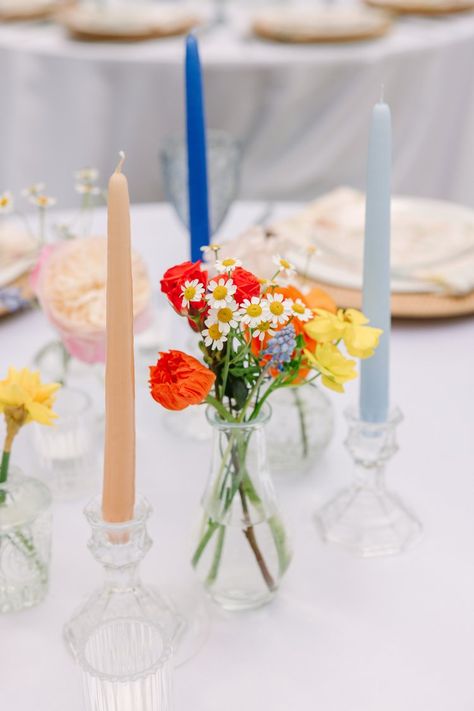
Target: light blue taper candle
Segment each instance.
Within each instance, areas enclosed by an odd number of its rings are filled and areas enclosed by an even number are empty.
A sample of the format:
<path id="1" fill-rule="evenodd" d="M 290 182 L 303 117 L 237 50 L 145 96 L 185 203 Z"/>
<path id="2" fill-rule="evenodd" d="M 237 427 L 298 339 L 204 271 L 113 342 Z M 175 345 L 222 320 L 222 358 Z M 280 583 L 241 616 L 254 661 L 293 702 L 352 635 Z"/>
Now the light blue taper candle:
<path id="1" fill-rule="evenodd" d="M 192 261 L 196 261 L 202 258 L 201 248 L 207 246 L 210 240 L 209 208 L 207 166 L 206 129 L 202 74 L 197 40 L 191 33 L 186 40 L 185 82 L 186 86 L 186 124 L 188 171 L 188 193 L 189 215 L 190 247 Z"/>
<path id="2" fill-rule="evenodd" d="M 390 268 L 391 196 L 391 116 L 389 106 L 381 100 L 373 109 L 369 140 L 366 199 L 366 215 L 363 278 L 363 311 L 370 321 L 371 326 L 383 329 L 379 345 L 372 357 L 361 362 L 360 403 L 360 418 L 368 422 L 383 422 L 387 420 L 389 408 L 389 368 L 391 316 L 390 307 Z"/>

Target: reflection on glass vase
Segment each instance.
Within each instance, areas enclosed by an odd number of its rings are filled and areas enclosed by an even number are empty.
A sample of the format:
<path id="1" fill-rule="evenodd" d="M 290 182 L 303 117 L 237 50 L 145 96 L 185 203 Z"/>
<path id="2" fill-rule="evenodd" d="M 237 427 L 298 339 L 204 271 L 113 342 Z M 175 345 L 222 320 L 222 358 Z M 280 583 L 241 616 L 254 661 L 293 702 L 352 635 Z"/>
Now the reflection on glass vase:
<path id="1" fill-rule="evenodd" d="M 315 385 L 306 385 L 302 387 L 291 387 L 278 389 L 271 396 L 272 416 L 267 427 L 267 437 L 269 445 L 269 460 L 272 473 L 282 478 L 289 479 L 308 472 L 328 445 L 334 433 L 334 412 L 331 400 Z"/>
<path id="2" fill-rule="evenodd" d="M 36 605 L 44 599 L 48 589 L 51 540 L 51 494 L 45 485 L 36 479 L 25 476 L 16 467 L 11 467 L 8 480 L 0 484 L 0 612 L 9 612 L 16 611 Z"/>
<path id="3" fill-rule="evenodd" d="M 224 422 L 209 407 L 207 414 L 215 436 L 210 477 L 202 502 L 204 519 L 194 551 L 192 562 L 202 583 L 213 600 L 227 610 L 241 610 L 254 608 L 269 602 L 275 594 L 291 560 L 291 554 L 285 528 L 280 516 L 268 465 L 265 426 L 271 417 L 271 409 L 266 405 L 256 420 L 245 423 Z"/>

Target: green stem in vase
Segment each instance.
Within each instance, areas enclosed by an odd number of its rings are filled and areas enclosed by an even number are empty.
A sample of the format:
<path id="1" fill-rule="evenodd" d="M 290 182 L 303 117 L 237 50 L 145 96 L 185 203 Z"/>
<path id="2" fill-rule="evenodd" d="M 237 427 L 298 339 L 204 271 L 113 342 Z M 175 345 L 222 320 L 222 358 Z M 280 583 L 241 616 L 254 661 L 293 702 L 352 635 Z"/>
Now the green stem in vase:
<path id="1" fill-rule="evenodd" d="M 218 525 L 219 531 L 215 549 L 214 554 L 213 561 L 208 576 L 206 580 L 207 585 L 210 585 L 214 583 L 217 577 L 219 570 L 220 563 L 222 555 L 225 535 L 225 526 L 221 525 Z"/>
<path id="2" fill-rule="evenodd" d="M 254 527 L 250 523 L 250 519 L 247 501 L 243 485 L 239 485 L 239 492 L 244 513 L 246 519 L 249 523 L 243 532 L 253 552 L 268 589 L 272 592 L 276 589 L 275 582 L 269 570 L 261 552 L 256 539 Z"/>
<path id="3" fill-rule="evenodd" d="M 303 457 L 307 458 L 309 451 L 307 429 L 304 409 L 304 405 L 297 387 L 292 390 L 295 403 L 298 414 L 299 423 L 300 427 L 300 432 L 302 445 Z"/>
<path id="4" fill-rule="evenodd" d="M 219 524 L 210 520 L 209 520 L 207 525 L 207 529 L 203 535 L 194 554 L 192 558 L 192 563 L 193 567 L 196 567 L 204 551 L 215 532 L 219 526 Z"/>

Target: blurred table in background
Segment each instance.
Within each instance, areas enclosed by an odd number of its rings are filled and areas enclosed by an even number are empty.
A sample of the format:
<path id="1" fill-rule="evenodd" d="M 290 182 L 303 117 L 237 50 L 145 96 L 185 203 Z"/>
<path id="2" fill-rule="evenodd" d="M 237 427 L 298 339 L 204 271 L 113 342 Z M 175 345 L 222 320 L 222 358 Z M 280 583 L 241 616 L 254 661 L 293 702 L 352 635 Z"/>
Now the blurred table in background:
<path id="1" fill-rule="evenodd" d="M 444 198 L 474 205 L 474 73 L 474 13 L 441 18 L 401 18 L 386 38 L 358 43 L 299 46 L 266 42 L 250 36 L 244 15 L 235 13 L 230 24 L 200 30 L 201 54 L 204 62 L 209 126 L 230 131 L 243 141 L 244 151 L 242 197 L 282 199 L 307 199 L 341 183 L 363 187 L 369 112 L 383 84 L 393 111 L 395 141 L 394 154 L 394 188 L 397 192 Z M 60 27 L 30 23 L 0 26 L 2 160 L 0 164 L 0 187 L 16 190 L 43 178 L 64 207 L 74 202 L 72 171 L 88 163 L 99 168 L 102 176 L 109 175 L 119 148 L 128 152 L 127 168 L 133 199 L 146 202 L 163 196 L 157 155 L 164 137 L 183 128 L 183 38 L 176 38 L 133 44 L 82 43 L 68 39 Z"/>

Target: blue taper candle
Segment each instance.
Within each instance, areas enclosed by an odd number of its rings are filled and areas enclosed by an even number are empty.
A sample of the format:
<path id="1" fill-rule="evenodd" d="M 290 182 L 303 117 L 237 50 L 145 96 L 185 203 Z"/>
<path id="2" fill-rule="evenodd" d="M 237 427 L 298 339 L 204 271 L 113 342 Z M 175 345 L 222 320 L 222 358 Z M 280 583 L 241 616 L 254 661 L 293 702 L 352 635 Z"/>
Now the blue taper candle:
<path id="1" fill-rule="evenodd" d="M 389 405 L 389 367 L 391 318 L 390 305 L 390 244 L 391 222 L 391 116 L 389 106 L 381 100 L 373 109 L 369 138 L 366 201 L 366 214 L 363 275 L 363 311 L 369 319 L 372 326 L 383 329 L 379 345 L 375 352 L 374 356 L 361 362 L 360 403 L 360 418 L 368 422 L 383 422 L 387 420 Z"/>
<path id="2" fill-rule="evenodd" d="M 202 74 L 197 39 L 191 34 L 186 37 L 186 59 L 185 66 L 186 88 L 186 118 L 187 140 L 188 185 L 189 223 L 191 254 L 191 258 L 194 262 L 202 257 L 201 248 L 209 244 L 210 236 L 207 165 L 206 137 Z"/>

